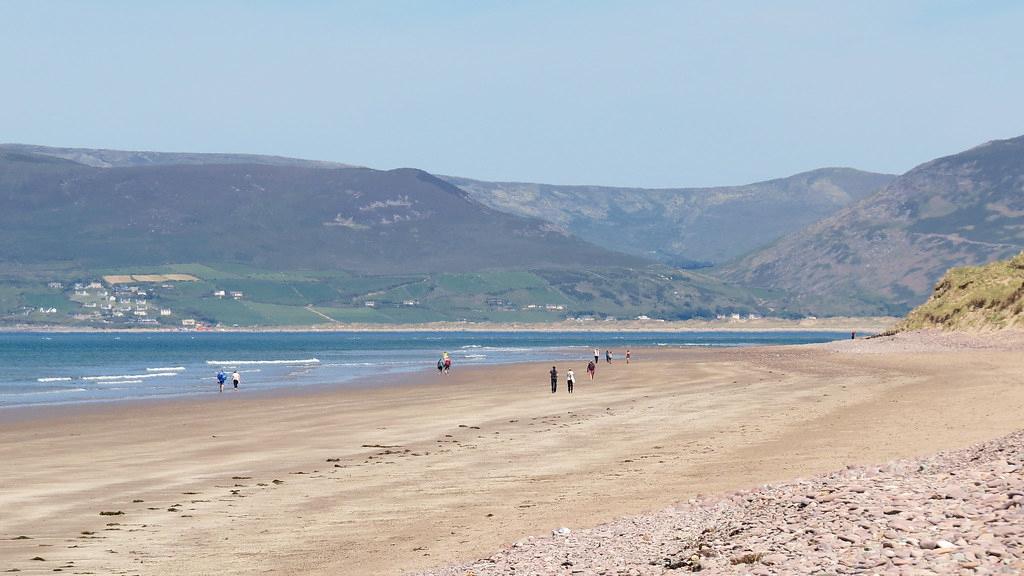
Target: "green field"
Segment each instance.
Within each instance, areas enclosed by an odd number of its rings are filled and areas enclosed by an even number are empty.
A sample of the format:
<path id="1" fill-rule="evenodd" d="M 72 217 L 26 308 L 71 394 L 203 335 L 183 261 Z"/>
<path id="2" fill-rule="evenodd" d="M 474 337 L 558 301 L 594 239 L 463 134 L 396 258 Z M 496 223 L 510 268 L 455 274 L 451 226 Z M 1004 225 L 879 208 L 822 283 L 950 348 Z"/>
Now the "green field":
<path id="1" fill-rule="evenodd" d="M 96 281 L 102 276 L 180 273 L 195 276 L 199 281 L 135 283 L 149 306 L 145 322 L 179 327 L 182 320 L 191 319 L 211 325 L 236 326 L 298 326 L 330 323 L 330 319 L 344 323 L 398 324 L 443 321 L 545 322 L 580 316 L 629 318 L 639 315 L 669 319 L 712 316 L 717 313 L 758 311 L 751 294 L 725 286 L 710 277 L 663 268 L 638 270 L 617 268 L 579 270 L 487 271 L 482 272 L 367 276 L 338 271 L 268 271 L 237 264 L 177 264 L 126 269 L 33 271 L 33 278 L 11 279 L 0 270 L 0 323 L 19 323 L 131 325 L 143 322 L 131 311 L 112 319 L 107 299 L 97 293 L 82 297 L 74 294 L 71 285 Z M 98 313 L 98 305 L 108 306 L 102 320 L 73 320 L 75 313 Z M 46 281 L 63 281 L 64 289 L 46 288 Z M 57 312 L 40 316 L 38 309 L 56 308 Z M 161 310 L 171 310 L 169 317 L 157 313 Z M 114 294 L 114 287 L 104 286 L 104 290 Z M 136 296 L 127 304 L 135 307 Z M 232 299 L 233 291 L 243 295 Z"/>

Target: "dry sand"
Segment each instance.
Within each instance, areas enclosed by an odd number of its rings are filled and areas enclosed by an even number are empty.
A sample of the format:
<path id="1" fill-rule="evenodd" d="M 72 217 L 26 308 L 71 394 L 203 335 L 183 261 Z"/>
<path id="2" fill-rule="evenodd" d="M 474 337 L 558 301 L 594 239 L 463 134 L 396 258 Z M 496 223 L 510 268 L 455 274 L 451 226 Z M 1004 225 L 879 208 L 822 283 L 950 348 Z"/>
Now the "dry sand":
<path id="1" fill-rule="evenodd" d="M 1018 429 L 1024 410 L 1024 378 L 1019 367 L 1022 338 L 953 339 L 924 335 L 817 346 L 736 349 L 634 350 L 634 364 L 601 365 L 596 382 L 585 378 L 582 361 L 576 365 L 577 393 L 550 395 L 546 364 L 455 371 L 450 377 L 421 376 L 403 386 L 257 397 L 244 391 L 194 400 L 47 411 L 42 413 L 0 412 L 0 570 L 108 574 L 396 574 L 476 559 L 527 535 L 545 535 L 558 526 L 587 527 L 626 514 L 655 510 L 702 493 L 717 493 L 841 468 L 970 445 Z"/>

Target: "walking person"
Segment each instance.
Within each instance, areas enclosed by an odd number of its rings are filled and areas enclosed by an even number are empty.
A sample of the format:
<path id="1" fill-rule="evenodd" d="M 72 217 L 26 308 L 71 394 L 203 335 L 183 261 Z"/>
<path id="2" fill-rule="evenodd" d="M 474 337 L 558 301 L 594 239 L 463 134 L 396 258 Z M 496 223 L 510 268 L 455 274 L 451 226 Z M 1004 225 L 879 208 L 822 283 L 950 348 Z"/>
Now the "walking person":
<path id="1" fill-rule="evenodd" d="M 216 378 L 219 385 L 219 392 L 222 393 L 224 389 L 224 385 L 226 381 L 227 376 L 222 369 L 216 374 Z"/>
<path id="2" fill-rule="evenodd" d="M 444 366 L 444 360 L 443 358 L 439 358 L 437 362 L 437 369 L 439 374 L 443 374 Z"/>
<path id="3" fill-rule="evenodd" d="M 239 388 L 240 378 L 241 378 L 239 373 L 236 368 L 236 370 L 234 370 L 231 376 L 233 384 L 233 388 L 237 390 Z"/>
<path id="4" fill-rule="evenodd" d="M 592 380 L 594 380 L 596 372 L 596 363 L 592 361 L 592 362 L 588 363 L 587 370 L 588 373 Z"/>
<path id="5" fill-rule="evenodd" d="M 612 362 L 612 356 L 610 350 L 606 350 L 605 355 L 607 364 L 611 364 Z"/>
<path id="6" fill-rule="evenodd" d="M 626 349 L 625 356 L 625 361 L 627 365 L 630 363 L 631 355 L 630 349 Z"/>
<path id="7" fill-rule="evenodd" d="M 599 361 L 600 356 L 599 349 L 595 348 L 593 351 L 594 357 L 594 362 L 596 365 Z"/>
<path id="8" fill-rule="evenodd" d="M 447 352 L 445 352 L 443 360 L 443 364 L 444 374 L 448 374 L 450 371 L 452 363 L 451 359 Z"/>
<path id="9" fill-rule="evenodd" d="M 567 383 L 568 393 L 572 394 L 575 381 L 575 376 L 573 370 L 570 368 L 567 373 Z"/>
<path id="10" fill-rule="evenodd" d="M 557 389 L 558 372 L 555 366 L 552 366 L 552 369 L 550 371 L 551 392 L 552 394 L 556 393 Z"/>

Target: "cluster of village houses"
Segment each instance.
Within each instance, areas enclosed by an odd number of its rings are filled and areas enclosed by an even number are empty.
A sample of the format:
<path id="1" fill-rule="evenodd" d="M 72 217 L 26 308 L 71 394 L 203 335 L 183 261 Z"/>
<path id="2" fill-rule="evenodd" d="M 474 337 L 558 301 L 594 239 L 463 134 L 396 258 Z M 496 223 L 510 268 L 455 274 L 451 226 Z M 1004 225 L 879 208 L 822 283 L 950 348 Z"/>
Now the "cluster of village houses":
<path id="1" fill-rule="evenodd" d="M 489 307 L 499 309 L 506 311 L 519 311 L 526 310 L 535 311 L 539 310 L 554 311 L 564 311 L 566 307 L 560 304 L 528 304 L 521 306 L 517 306 L 513 303 L 502 298 L 489 298 L 485 301 Z"/>
<path id="2" fill-rule="evenodd" d="M 761 316 L 753 313 L 746 315 L 742 315 L 738 313 L 733 313 L 728 315 L 720 314 L 716 315 L 716 319 L 721 320 L 735 321 L 752 320 L 756 320 L 761 319 Z"/>
<path id="3" fill-rule="evenodd" d="M 155 289 L 147 289 L 132 285 L 112 284 L 108 287 L 98 281 L 73 283 L 70 287 L 73 292 L 69 299 L 80 304 L 81 309 L 71 316 L 76 320 L 81 321 L 122 322 L 146 325 L 157 325 L 175 315 L 171 308 L 156 306 L 150 299 Z M 243 292 L 218 290 L 211 294 L 217 298 L 230 298 L 240 301 L 244 296 Z M 25 314 L 36 312 L 47 315 L 58 313 L 57 308 L 53 307 L 25 308 Z M 194 319 L 185 318 L 180 320 L 182 327 L 198 327 L 201 323 Z M 54 281 L 47 284 L 49 289 L 66 290 L 64 282 Z M 172 289 L 173 284 L 160 284 L 159 288 Z"/>
<path id="4" fill-rule="evenodd" d="M 70 299 L 80 304 L 81 310 L 73 315 L 74 320 L 85 321 L 110 321 L 116 319 L 122 321 L 143 324 L 159 324 L 161 317 L 169 317 L 173 315 L 172 309 L 154 306 L 149 299 L 150 295 L 147 290 L 136 286 L 113 285 L 108 288 L 99 282 L 72 284 L 73 293 Z M 64 283 L 55 281 L 47 284 L 50 289 L 65 290 Z M 36 311 L 45 314 L 54 314 L 58 310 L 52 308 L 40 308 Z M 165 289 L 173 286 L 164 284 Z"/>

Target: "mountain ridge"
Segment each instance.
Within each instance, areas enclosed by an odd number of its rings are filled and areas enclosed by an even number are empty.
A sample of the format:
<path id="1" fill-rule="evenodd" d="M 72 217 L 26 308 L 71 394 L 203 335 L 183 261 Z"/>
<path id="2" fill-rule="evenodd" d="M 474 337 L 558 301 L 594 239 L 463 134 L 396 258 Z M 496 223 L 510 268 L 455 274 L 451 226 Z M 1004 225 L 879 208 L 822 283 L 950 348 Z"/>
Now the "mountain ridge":
<path id="1" fill-rule="evenodd" d="M 723 266 L 719 274 L 723 279 L 749 286 L 792 293 L 795 307 L 825 313 L 878 313 L 901 314 L 925 300 L 935 282 L 949 267 L 981 264 L 1014 255 L 1024 246 L 1024 138 L 1020 137 L 990 141 L 962 152 L 930 160 L 908 171 L 874 194 L 848 206 L 822 220 Z"/>
<path id="2" fill-rule="evenodd" d="M 11 152 L 65 159 L 80 164 L 97 168 L 201 164 L 250 164 L 336 168 L 352 168 L 360 166 L 329 161 L 310 160 L 274 155 L 230 153 L 194 153 L 172 152 L 140 151 L 94 148 L 56 147 L 15 143 L 0 143 L 0 152 Z"/>
<path id="3" fill-rule="evenodd" d="M 537 267 L 567 265 L 581 258 L 613 265 L 647 265 L 644 260 L 607 251 L 574 238 L 540 221 L 504 214 L 474 202 L 465 192 L 421 170 L 405 168 L 385 172 L 364 168 L 227 163 L 167 164 L 98 168 L 8 149 L 0 159 L 3 209 L 0 213 L 0 261 L 46 262 L 80 259 L 94 267 L 133 263 L 159 264 L 201 261 L 233 261 L 275 267 L 300 265 L 350 268 L 366 272 L 421 271 L 441 269 L 462 270 L 530 264 Z M 476 246 L 449 259 L 443 252 Z"/>
<path id="4" fill-rule="evenodd" d="M 509 212 L 548 220 L 595 244 L 625 252 L 654 258 L 670 264 L 690 266 L 723 262 L 755 249 L 830 214 L 850 202 L 864 197 L 895 177 L 847 168 L 821 168 L 785 177 L 737 186 L 690 188 L 633 188 L 598 186 L 570 186 L 515 182 L 489 182 L 451 176 L 440 177 L 466 190 L 481 203 Z"/>

